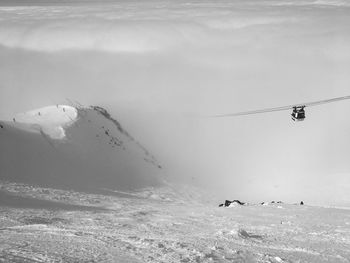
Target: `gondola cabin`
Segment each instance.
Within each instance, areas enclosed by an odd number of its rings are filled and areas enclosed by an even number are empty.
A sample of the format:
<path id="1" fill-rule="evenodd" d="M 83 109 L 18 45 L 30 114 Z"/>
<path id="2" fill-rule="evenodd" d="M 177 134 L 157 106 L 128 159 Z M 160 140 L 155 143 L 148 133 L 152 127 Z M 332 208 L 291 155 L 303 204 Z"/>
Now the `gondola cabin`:
<path id="1" fill-rule="evenodd" d="M 292 116 L 292 120 L 295 121 L 303 121 L 305 118 L 305 109 L 304 111 L 305 106 L 295 106 L 294 108 L 293 106 L 293 111 L 291 115 Z"/>

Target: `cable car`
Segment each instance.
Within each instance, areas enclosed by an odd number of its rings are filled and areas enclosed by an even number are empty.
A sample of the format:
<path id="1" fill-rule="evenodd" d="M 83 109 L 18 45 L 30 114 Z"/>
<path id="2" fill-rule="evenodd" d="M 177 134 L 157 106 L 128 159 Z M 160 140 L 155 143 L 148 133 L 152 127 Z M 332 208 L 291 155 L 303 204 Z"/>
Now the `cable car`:
<path id="1" fill-rule="evenodd" d="M 350 99 L 350 95 L 346 96 L 340 97 L 335 98 L 305 103 L 278 107 L 255 110 L 242 112 L 231 113 L 218 115 L 210 116 L 215 118 L 220 117 L 231 117 L 247 115 L 264 113 L 277 111 L 281 111 L 292 110 L 291 116 L 293 121 L 303 121 L 305 118 L 305 108 L 324 104 L 338 101 Z"/>
<path id="2" fill-rule="evenodd" d="M 292 116 L 292 120 L 295 121 L 304 121 L 305 117 L 305 109 L 304 111 L 305 106 L 294 106 L 293 109 L 291 116 Z"/>

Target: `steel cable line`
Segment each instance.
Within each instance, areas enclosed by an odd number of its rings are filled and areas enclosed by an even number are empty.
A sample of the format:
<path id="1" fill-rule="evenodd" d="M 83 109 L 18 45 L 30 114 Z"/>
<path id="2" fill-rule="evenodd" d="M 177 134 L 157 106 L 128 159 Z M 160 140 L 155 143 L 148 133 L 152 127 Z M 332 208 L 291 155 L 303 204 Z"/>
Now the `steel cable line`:
<path id="1" fill-rule="evenodd" d="M 247 115 L 265 113 L 269 112 L 282 111 L 293 109 L 295 107 L 310 107 L 329 103 L 343 100 L 350 99 L 350 95 L 346 96 L 340 97 L 335 98 L 317 101 L 312 102 L 302 103 L 291 105 L 278 107 L 272 108 L 268 108 L 256 110 L 240 112 L 224 114 L 216 115 L 208 116 L 212 118 L 225 117 L 230 117 Z"/>

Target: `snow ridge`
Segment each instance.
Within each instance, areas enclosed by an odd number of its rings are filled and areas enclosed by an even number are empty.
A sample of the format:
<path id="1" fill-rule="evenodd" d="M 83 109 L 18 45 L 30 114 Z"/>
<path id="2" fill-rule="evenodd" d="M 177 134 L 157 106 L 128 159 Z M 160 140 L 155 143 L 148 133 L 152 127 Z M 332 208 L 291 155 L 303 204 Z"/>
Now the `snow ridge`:
<path id="1" fill-rule="evenodd" d="M 52 139 L 64 139 L 66 136 L 65 132 L 65 128 L 68 127 L 76 121 L 78 116 L 78 112 L 76 108 L 71 106 L 65 105 L 57 105 L 53 106 L 48 106 L 34 110 L 22 113 L 16 114 L 13 120 L 14 125 L 19 128 L 26 130 L 30 132 L 45 134 L 47 136 Z"/>

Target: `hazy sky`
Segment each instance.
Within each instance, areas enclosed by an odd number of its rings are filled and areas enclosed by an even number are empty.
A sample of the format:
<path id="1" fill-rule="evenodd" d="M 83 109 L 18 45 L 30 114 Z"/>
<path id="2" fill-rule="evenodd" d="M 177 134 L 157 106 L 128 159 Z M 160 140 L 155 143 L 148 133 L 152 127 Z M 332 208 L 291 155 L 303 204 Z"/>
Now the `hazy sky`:
<path id="1" fill-rule="evenodd" d="M 11 119 L 15 113 L 57 103 L 66 103 L 65 98 L 77 100 L 86 105 L 100 105 L 109 109 L 118 120 L 156 156 L 163 165 L 169 177 L 185 179 L 194 183 L 212 187 L 229 199 L 241 198 L 245 201 L 282 200 L 345 205 L 350 205 L 350 100 L 306 109 L 306 122 L 294 123 L 288 111 L 242 117 L 213 119 L 202 116 L 278 106 L 341 96 L 350 95 L 350 2 L 343 0 L 303 0 L 167 1 L 27 1 L 5 1 L 0 3 L 0 119 Z"/>

